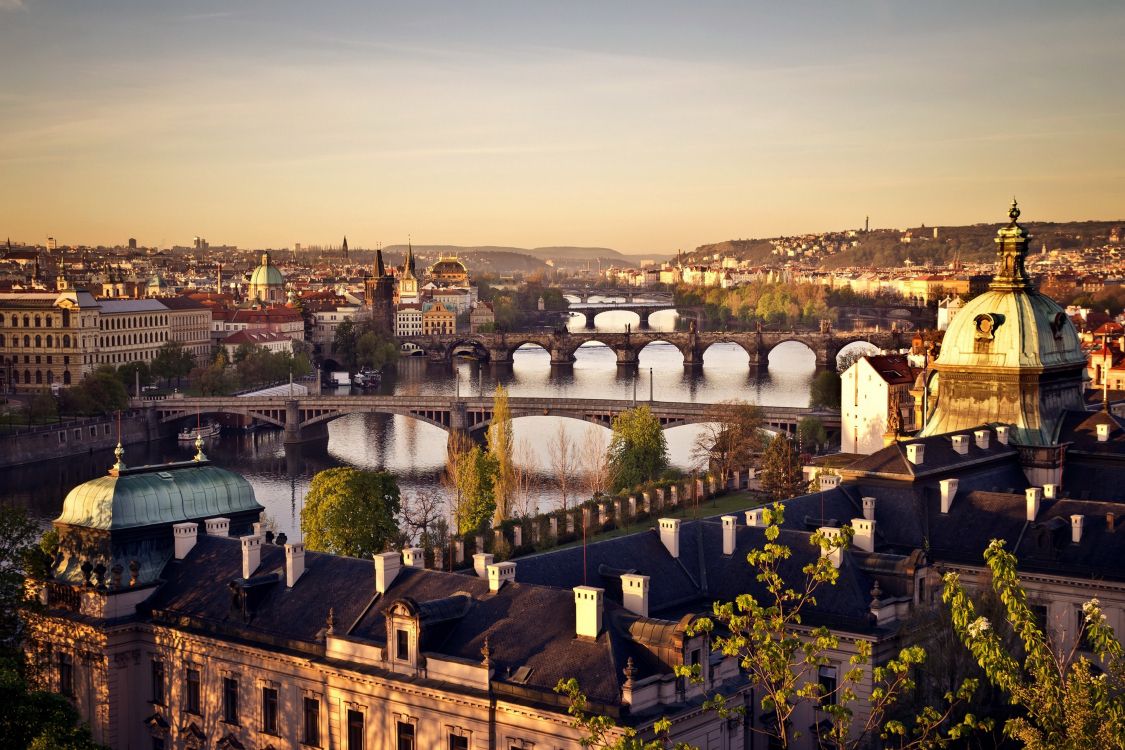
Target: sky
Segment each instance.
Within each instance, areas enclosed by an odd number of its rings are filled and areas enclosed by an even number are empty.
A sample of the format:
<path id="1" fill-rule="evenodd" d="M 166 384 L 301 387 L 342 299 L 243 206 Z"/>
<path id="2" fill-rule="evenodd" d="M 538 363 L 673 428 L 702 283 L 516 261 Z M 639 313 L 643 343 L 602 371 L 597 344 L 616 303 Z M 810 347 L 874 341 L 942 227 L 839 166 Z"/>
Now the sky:
<path id="1" fill-rule="evenodd" d="M 1118 219 L 1125 209 L 1125 3 L 885 0 L 750 2 L 410 0 L 406 2 L 119 0 L 0 0 L 0 234 L 28 243 L 97 244 L 187 245 L 197 234 L 216 244 L 261 247 L 338 244 L 345 234 L 353 248 L 381 243 L 608 246 L 626 253 L 673 252 L 713 241 L 861 227 L 897 227 L 1002 221 L 1014 194 L 1026 220 Z"/>

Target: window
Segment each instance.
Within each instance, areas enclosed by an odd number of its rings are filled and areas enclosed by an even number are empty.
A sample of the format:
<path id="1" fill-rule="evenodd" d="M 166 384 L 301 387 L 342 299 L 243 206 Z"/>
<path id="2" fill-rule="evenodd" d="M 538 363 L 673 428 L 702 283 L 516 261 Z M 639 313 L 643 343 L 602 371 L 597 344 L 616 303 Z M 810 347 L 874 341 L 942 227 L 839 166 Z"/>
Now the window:
<path id="1" fill-rule="evenodd" d="M 72 657 L 68 654 L 60 653 L 58 657 L 58 673 L 59 691 L 62 695 L 70 697 L 74 696 L 74 683 L 73 664 Z"/>
<path id="2" fill-rule="evenodd" d="M 452 733 L 450 733 L 449 736 L 449 745 L 448 743 L 449 750 L 468 750 L 469 745 L 468 742 L 468 736 L 464 736 Z"/>
<path id="3" fill-rule="evenodd" d="M 396 644 L 397 642 L 396 655 L 399 660 L 409 660 L 409 632 L 403 629 L 396 629 Z"/>
<path id="4" fill-rule="evenodd" d="M 319 747 L 320 743 L 319 736 L 319 699 L 306 697 L 303 702 L 304 716 L 304 725 L 303 738 L 302 742 L 307 745 Z"/>
<path id="5" fill-rule="evenodd" d="M 820 686 L 822 704 L 834 705 L 836 702 L 837 678 L 837 668 L 829 666 L 821 666 L 818 670 L 818 682 Z"/>
<path id="6" fill-rule="evenodd" d="M 151 663 L 151 687 L 152 703 L 162 705 L 164 704 L 164 667 L 163 662 L 157 659 L 153 659 Z"/>
<path id="7" fill-rule="evenodd" d="M 347 750 L 363 750 L 364 744 L 364 716 L 362 712 L 354 709 L 347 709 Z"/>
<path id="8" fill-rule="evenodd" d="M 196 715 L 200 715 L 200 675 L 199 670 L 190 668 L 186 670 L 185 691 L 185 711 Z"/>
<path id="9" fill-rule="evenodd" d="M 415 746 L 415 728 L 413 723 L 399 721 L 397 724 L 397 750 L 414 750 Z"/>
<path id="10" fill-rule="evenodd" d="M 231 724 L 238 724 L 238 683 L 236 679 L 230 678 L 223 678 L 223 711 L 224 721 Z"/>
<path id="11" fill-rule="evenodd" d="M 278 735 L 278 692 L 276 688 L 268 687 L 262 687 L 262 731 L 267 734 Z"/>

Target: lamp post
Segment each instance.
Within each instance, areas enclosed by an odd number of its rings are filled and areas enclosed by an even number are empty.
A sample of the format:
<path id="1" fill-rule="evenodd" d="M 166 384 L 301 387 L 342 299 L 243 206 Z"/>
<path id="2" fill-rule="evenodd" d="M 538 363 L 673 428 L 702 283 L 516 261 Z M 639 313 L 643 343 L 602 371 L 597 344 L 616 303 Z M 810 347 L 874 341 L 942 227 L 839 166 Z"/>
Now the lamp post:
<path id="1" fill-rule="evenodd" d="M 650 367 L 650 402 L 654 402 L 654 388 L 653 373 L 653 369 L 654 368 Z"/>

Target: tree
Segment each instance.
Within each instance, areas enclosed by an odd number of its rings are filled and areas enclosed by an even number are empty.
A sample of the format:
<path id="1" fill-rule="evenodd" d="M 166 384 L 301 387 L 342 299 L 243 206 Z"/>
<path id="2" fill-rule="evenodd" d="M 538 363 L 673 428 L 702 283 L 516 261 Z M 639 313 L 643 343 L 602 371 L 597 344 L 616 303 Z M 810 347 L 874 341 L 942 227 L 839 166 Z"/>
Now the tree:
<path id="1" fill-rule="evenodd" d="M 89 414 L 103 414 L 124 409 L 128 406 L 128 395 L 112 366 L 102 365 L 84 379 L 80 384 L 63 390 L 60 395 L 63 410 L 70 413 Z"/>
<path id="2" fill-rule="evenodd" d="M 787 499 L 802 494 L 807 488 L 802 472 L 799 457 L 790 438 L 782 433 L 775 436 L 763 454 L 760 478 L 761 487 L 774 501 Z"/>
<path id="3" fill-rule="evenodd" d="M 356 327 L 353 321 L 348 320 L 339 324 L 335 330 L 332 349 L 336 359 L 344 365 L 348 370 L 354 370 L 357 363 L 357 337 Z"/>
<path id="4" fill-rule="evenodd" d="M 568 509 L 569 499 L 574 489 L 579 468 L 578 455 L 573 442 L 567 432 L 563 423 L 559 422 L 555 433 L 547 442 L 548 460 L 553 481 L 559 492 L 559 507 L 564 511 Z"/>
<path id="5" fill-rule="evenodd" d="M 943 600 L 950 606 L 954 631 L 985 673 L 987 680 L 1005 693 L 1022 714 L 1005 722 L 1004 734 L 1031 750 L 1125 747 L 1125 652 L 1095 598 L 1083 604 L 1079 628 L 1069 649 L 1053 642 L 1028 604 L 1027 595 L 1018 576 L 1016 557 L 1004 549 L 1004 541 L 993 539 L 983 556 L 991 572 L 991 587 L 1003 605 L 1007 623 L 994 623 L 978 613 L 978 608 L 963 587 L 957 573 L 946 573 Z M 1096 666 L 1077 651 L 1084 641 L 1100 663 Z M 1010 629 L 1020 641 L 1015 649 L 1005 642 L 1001 629 Z"/>
<path id="6" fill-rule="evenodd" d="M 493 491 L 497 468 L 494 457 L 475 443 L 456 459 L 455 478 L 459 500 L 454 512 L 458 533 L 469 534 L 482 530 L 495 513 L 496 506 Z"/>
<path id="7" fill-rule="evenodd" d="M 537 511 L 537 501 L 533 495 L 538 467 L 538 460 L 534 449 L 527 439 L 517 441 L 514 459 L 514 466 L 512 495 L 510 503 L 510 511 L 513 518 L 521 518 L 533 516 Z"/>
<path id="8" fill-rule="evenodd" d="M 151 364 L 151 372 L 153 376 L 167 380 L 175 377 L 178 385 L 181 378 L 188 375 L 194 367 L 194 358 L 177 342 L 166 342 L 159 349 Z"/>
<path id="9" fill-rule="evenodd" d="M 301 515 L 301 527 L 308 548 L 343 555 L 365 557 L 384 551 L 388 543 L 398 532 L 396 517 L 401 510 L 399 489 L 394 477 L 386 472 L 365 471 L 347 467 L 338 467 L 319 472 L 312 478 Z"/>
<path id="10" fill-rule="evenodd" d="M 614 490 L 629 488 L 657 478 L 668 465 L 666 440 L 659 422 L 646 404 L 621 412 L 612 422 L 612 435 L 607 454 L 607 462 L 612 480 L 611 485 Z"/>
<path id="11" fill-rule="evenodd" d="M 827 432 L 822 421 L 815 417 L 805 417 L 798 422 L 797 432 L 799 439 L 804 446 L 814 446 L 817 450 L 827 442 Z"/>
<path id="12" fill-rule="evenodd" d="M 361 334 L 356 342 L 356 363 L 360 366 L 380 371 L 386 366 L 397 362 L 398 356 L 398 347 L 389 339 L 372 330 L 368 330 Z"/>
<path id="13" fill-rule="evenodd" d="M 513 462 L 513 431 L 507 391 L 501 384 L 497 384 L 494 396 L 493 413 L 487 434 L 488 450 L 495 463 L 496 471 L 493 487 L 493 495 L 495 502 L 495 526 L 509 518 L 511 512 L 510 505 L 515 477 Z"/>
<path id="14" fill-rule="evenodd" d="M 838 372 L 826 370 L 817 373 L 813 379 L 810 389 L 810 405 L 815 408 L 820 407 L 834 409 L 840 408 L 841 398 L 841 381 Z"/>
<path id="15" fill-rule="evenodd" d="M 693 448 L 693 457 L 700 461 L 705 471 L 713 471 L 725 479 L 735 468 L 752 466 L 756 454 L 762 450 L 768 439 L 760 409 L 755 405 L 738 400 L 715 405 L 696 438 Z"/>
<path id="16" fill-rule="evenodd" d="M 35 551 L 35 543 L 39 535 L 39 528 L 22 510 L 7 506 L 0 506 L 0 654 L 16 651 L 21 643 L 23 632 L 23 623 L 20 612 L 24 604 L 25 564 Z"/>
<path id="17" fill-rule="evenodd" d="M 116 374 L 127 392 L 132 393 L 138 381 L 141 386 L 148 385 L 151 381 L 152 377 L 150 368 L 148 364 L 142 361 L 137 361 L 125 364 L 117 368 Z"/>
<path id="18" fill-rule="evenodd" d="M 590 424 L 578 448 L 578 466 L 585 470 L 583 476 L 586 491 L 592 497 L 608 491 L 609 487 L 609 468 L 607 462 L 607 443 L 605 429 L 597 424 Z"/>
<path id="19" fill-rule="evenodd" d="M 424 489 L 412 495 L 403 496 L 402 509 L 402 530 L 404 534 L 404 541 L 408 544 L 416 544 L 428 553 L 445 542 L 449 531 L 445 518 L 444 501 L 439 492 Z"/>

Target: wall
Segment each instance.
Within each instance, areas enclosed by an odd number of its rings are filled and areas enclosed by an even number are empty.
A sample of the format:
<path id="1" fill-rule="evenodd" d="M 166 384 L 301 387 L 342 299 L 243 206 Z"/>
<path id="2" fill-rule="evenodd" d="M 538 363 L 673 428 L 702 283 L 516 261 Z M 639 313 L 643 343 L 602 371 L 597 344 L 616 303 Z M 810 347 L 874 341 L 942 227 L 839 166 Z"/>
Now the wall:
<path id="1" fill-rule="evenodd" d="M 57 459 L 115 447 L 118 441 L 116 419 L 109 417 L 100 417 L 63 422 L 59 425 L 44 425 L 14 433 L 0 433 L 0 468 Z M 121 441 L 124 446 L 159 439 L 161 426 L 156 421 L 154 412 L 152 421 L 143 413 L 121 417 Z"/>

